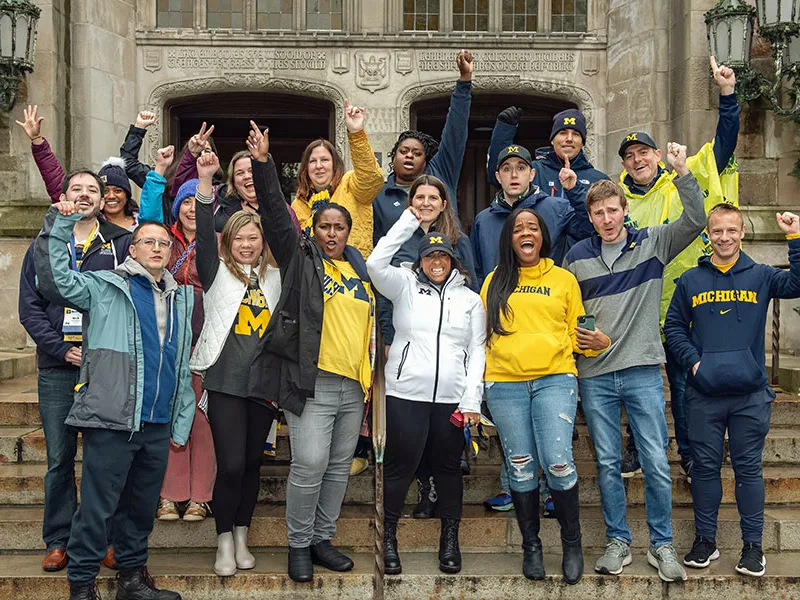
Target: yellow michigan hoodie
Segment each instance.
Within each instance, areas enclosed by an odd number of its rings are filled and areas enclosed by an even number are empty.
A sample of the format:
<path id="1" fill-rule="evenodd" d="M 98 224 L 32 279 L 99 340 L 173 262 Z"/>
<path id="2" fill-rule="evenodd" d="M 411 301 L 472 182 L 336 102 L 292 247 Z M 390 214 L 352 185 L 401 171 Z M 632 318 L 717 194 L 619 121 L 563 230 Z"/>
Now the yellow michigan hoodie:
<path id="1" fill-rule="evenodd" d="M 579 285 L 574 276 L 568 271 L 554 265 L 553 259 L 544 258 L 536 266 L 519 268 L 519 283 L 509 298 L 509 319 L 500 314 L 502 326 L 511 335 L 503 336 L 492 335 L 487 344 L 484 380 L 506 382 L 527 381 L 548 375 L 569 373 L 578 376 L 573 351 L 589 356 L 598 356 L 600 351 L 580 350 L 577 345 L 576 335 L 577 317 L 584 313 Z M 494 275 L 494 271 L 485 279 L 481 292 L 481 297 L 486 307 L 487 292 Z"/>

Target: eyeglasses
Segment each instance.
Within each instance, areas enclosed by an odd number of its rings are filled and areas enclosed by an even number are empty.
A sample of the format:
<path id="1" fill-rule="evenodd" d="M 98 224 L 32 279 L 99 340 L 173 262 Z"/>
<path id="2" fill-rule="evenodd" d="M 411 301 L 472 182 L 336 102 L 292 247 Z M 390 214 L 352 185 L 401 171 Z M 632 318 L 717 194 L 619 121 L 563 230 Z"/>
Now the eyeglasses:
<path id="1" fill-rule="evenodd" d="M 150 249 L 155 248 L 162 246 L 166 248 L 171 248 L 172 244 L 172 240 L 168 239 L 151 238 L 147 237 L 146 238 L 142 238 L 136 241 L 134 244 L 141 244 Z"/>

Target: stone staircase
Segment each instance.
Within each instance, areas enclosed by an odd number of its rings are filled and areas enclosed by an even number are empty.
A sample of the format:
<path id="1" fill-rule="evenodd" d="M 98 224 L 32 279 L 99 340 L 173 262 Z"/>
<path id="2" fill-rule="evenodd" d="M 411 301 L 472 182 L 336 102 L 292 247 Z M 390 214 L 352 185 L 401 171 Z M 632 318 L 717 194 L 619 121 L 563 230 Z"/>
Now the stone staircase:
<path id="1" fill-rule="evenodd" d="M 577 420 L 579 436 L 573 448 L 580 477 L 583 533 L 587 571 L 580 585 L 568 586 L 561 581 L 558 526 L 554 520 L 543 520 L 542 534 L 548 577 L 544 582 L 530 582 L 521 575 L 520 535 L 513 514 L 485 511 L 480 502 L 497 491 L 500 453 L 496 437 L 490 436 L 463 482 L 465 507 L 461 530 L 463 569 L 459 575 L 443 575 L 437 569 L 438 520 L 402 519 L 398 532 L 404 574 L 386 577 L 385 598 L 415 598 L 501 599 L 518 597 L 619 599 L 624 598 L 718 598 L 723 595 L 743 599 L 779 598 L 800 600 L 800 396 L 780 392 L 773 407 L 772 424 L 763 456 L 767 503 L 763 544 L 769 562 L 765 578 L 743 578 L 733 571 L 741 546 L 739 524 L 734 502 L 734 478 L 728 460 L 723 468 L 723 498 L 717 543 L 723 557 L 705 571 L 689 571 L 689 580 L 682 584 L 663 584 L 645 559 L 648 537 L 644 506 L 644 480 L 640 474 L 626 481 L 629 523 L 633 533 L 634 562 L 620 577 L 601 577 L 591 572 L 594 562 L 604 549 L 605 535 L 592 446 L 582 417 Z M 150 540 L 150 567 L 159 585 L 180 591 L 185 599 L 200 600 L 311 598 L 366 599 L 373 594 L 373 469 L 351 479 L 334 543 L 352 553 L 357 567 L 344 575 L 317 568 L 313 584 L 294 584 L 286 574 L 286 530 L 283 505 L 289 450 L 284 428 L 279 441 L 277 458 L 262 468 L 260 499 L 249 536 L 258 558 L 258 568 L 226 579 L 217 578 L 212 571 L 216 538 L 212 519 L 201 523 L 157 522 Z M 44 548 L 41 538 L 45 447 L 37 409 L 35 360 L 29 352 L 0 353 L 0 600 L 58 599 L 69 596 L 64 573 L 46 574 L 39 567 Z M 673 524 L 675 544 L 681 555 L 690 548 L 694 535 L 690 490 L 678 467 L 672 432 L 669 450 L 673 479 Z M 101 570 L 101 589 L 104 598 L 114 598 L 114 572 Z M 409 512 L 416 499 L 414 485 L 407 498 Z"/>

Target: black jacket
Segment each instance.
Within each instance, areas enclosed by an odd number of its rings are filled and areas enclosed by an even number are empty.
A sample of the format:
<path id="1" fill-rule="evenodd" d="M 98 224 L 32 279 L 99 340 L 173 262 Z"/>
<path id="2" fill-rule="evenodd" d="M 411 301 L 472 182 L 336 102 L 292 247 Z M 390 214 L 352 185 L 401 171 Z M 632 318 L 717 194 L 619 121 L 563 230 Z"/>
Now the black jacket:
<path id="1" fill-rule="evenodd" d="M 38 364 L 38 368 L 61 368 L 78 369 L 64 360 L 65 353 L 72 347 L 81 345 L 64 341 L 62 330 L 65 306 L 51 302 L 43 297 L 37 289 L 37 283 L 34 256 L 35 240 L 29 247 L 23 260 L 20 278 L 20 288 L 18 306 L 20 322 L 36 344 Z M 113 270 L 127 258 L 130 244 L 130 231 L 99 218 L 99 236 L 101 243 L 91 243 L 80 267 L 81 272 L 105 270 Z"/>
<path id="2" fill-rule="evenodd" d="M 269 391 L 269 397 L 276 400 L 281 408 L 301 416 L 308 396 L 313 396 L 318 369 L 324 305 L 322 286 L 324 276 L 323 251 L 314 240 L 300 235 L 287 210 L 274 161 L 270 158 L 266 163 L 252 160 L 254 185 L 259 203 L 259 213 L 267 242 L 280 269 L 282 290 L 280 299 L 265 333 L 266 366 L 263 383 Z M 346 246 L 344 256 L 363 281 L 369 281 L 364 260 L 357 248 Z"/>

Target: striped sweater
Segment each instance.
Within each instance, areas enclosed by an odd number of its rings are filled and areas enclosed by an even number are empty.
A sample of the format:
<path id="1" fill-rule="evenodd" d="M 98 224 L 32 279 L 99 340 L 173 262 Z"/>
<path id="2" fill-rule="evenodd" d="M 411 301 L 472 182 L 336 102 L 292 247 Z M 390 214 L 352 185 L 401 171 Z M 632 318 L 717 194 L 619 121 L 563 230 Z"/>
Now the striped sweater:
<path id="1" fill-rule="evenodd" d="M 586 313 L 595 315 L 597 327 L 610 337 L 612 344 L 608 350 L 595 358 L 577 357 L 578 376 L 582 378 L 592 377 L 636 366 L 657 365 L 666 361 L 660 334 L 660 304 L 664 267 L 695 239 L 705 227 L 704 197 L 695 177 L 691 173 L 673 180 L 685 210 L 678 219 L 668 224 L 640 229 L 628 228 L 627 241 L 620 254 L 610 266 L 602 259 L 602 240 L 597 234 L 576 244 L 566 255 L 567 268 L 578 280 Z"/>

